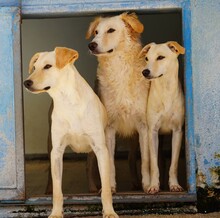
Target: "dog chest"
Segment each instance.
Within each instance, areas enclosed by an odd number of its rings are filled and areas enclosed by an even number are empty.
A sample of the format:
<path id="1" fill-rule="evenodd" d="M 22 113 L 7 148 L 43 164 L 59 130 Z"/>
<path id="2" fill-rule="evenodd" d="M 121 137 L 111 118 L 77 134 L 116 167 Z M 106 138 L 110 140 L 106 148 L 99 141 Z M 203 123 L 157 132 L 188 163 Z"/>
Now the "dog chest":
<path id="1" fill-rule="evenodd" d="M 63 136 L 61 141 L 64 146 L 70 146 L 73 151 L 77 153 L 87 153 L 92 151 L 91 145 L 93 145 L 93 141 L 91 137 L 88 134 L 84 133 L 84 134 L 72 132 L 70 131 L 71 132 L 67 133 Z"/>
<path id="2" fill-rule="evenodd" d="M 180 104 L 178 101 L 179 104 L 171 104 L 170 107 L 165 107 L 161 104 L 157 109 L 161 109 L 160 110 L 152 109 L 154 108 L 148 109 L 148 111 L 147 117 L 148 121 L 149 127 L 158 130 L 161 134 L 165 134 L 169 133 L 173 130 L 181 129 L 184 121 L 184 104 Z"/>

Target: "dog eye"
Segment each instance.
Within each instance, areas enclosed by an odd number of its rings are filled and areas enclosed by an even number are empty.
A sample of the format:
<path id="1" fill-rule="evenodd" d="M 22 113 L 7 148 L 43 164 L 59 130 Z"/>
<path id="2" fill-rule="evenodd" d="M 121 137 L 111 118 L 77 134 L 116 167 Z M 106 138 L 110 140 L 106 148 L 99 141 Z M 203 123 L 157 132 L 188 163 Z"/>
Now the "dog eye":
<path id="1" fill-rule="evenodd" d="M 95 32 L 95 35 L 99 34 L 98 33 L 97 29 Z"/>
<path id="2" fill-rule="evenodd" d="M 112 33 L 116 30 L 112 28 L 111 28 L 106 32 L 108 33 Z"/>
<path id="3" fill-rule="evenodd" d="M 149 58 L 145 57 L 145 60 L 148 61 L 148 59 Z"/>
<path id="4" fill-rule="evenodd" d="M 157 60 L 161 60 L 165 58 L 164 56 L 159 56 L 158 55 Z"/>
<path id="5" fill-rule="evenodd" d="M 44 69 L 48 69 L 52 67 L 52 65 L 48 64 L 44 66 Z"/>

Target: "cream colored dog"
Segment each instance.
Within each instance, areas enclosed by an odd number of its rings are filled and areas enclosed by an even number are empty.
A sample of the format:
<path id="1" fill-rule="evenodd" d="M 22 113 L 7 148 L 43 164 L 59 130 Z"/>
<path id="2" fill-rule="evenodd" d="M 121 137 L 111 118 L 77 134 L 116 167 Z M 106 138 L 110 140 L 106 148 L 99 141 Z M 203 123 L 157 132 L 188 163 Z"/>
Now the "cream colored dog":
<path id="1" fill-rule="evenodd" d="M 87 34 L 87 39 L 94 35 L 93 39 L 89 46 L 91 53 L 97 56 L 99 64 L 98 65 L 97 74 L 99 85 L 99 92 L 101 100 L 106 108 L 108 116 L 108 123 L 106 129 L 106 136 L 107 144 L 110 154 L 111 184 L 112 192 L 116 192 L 115 169 L 114 163 L 115 141 L 115 134 L 118 133 L 124 136 L 131 136 L 136 130 L 139 134 L 139 139 L 142 161 L 141 169 L 142 173 L 142 183 L 144 191 L 147 191 L 150 184 L 149 171 L 148 136 L 148 131 L 146 119 L 146 110 L 149 86 L 149 83 L 140 73 L 145 64 L 143 60 L 137 58 L 142 47 L 139 39 L 144 27 L 135 14 L 122 13 L 121 15 L 106 18 L 100 17 L 96 18 L 90 25 Z"/>
<path id="2" fill-rule="evenodd" d="M 148 192 L 152 194 L 159 192 L 159 180 L 158 157 L 158 133 L 165 134 L 172 132 L 172 158 L 169 173 L 169 183 L 170 191 L 183 191 L 182 187 L 178 183 L 177 174 L 178 162 L 182 139 L 183 130 L 182 129 L 184 121 L 184 96 L 178 76 L 179 63 L 177 58 L 179 54 L 184 54 L 185 49 L 176 42 L 171 41 L 163 44 L 158 44 L 152 43 L 145 46 L 142 50 L 140 54 L 141 57 L 146 60 L 146 66 L 142 73 L 151 82 L 147 110 L 147 118 L 149 130 L 149 142 L 151 166 L 151 184 Z"/>
<path id="3" fill-rule="evenodd" d="M 61 47 L 57 47 L 54 51 L 48 52 L 43 52 L 35 54 L 30 61 L 29 70 L 32 73 L 24 83 L 25 87 L 32 93 L 39 93 L 46 92 L 52 97 L 54 104 L 54 108 L 52 114 L 52 141 L 53 147 L 51 153 L 51 166 L 53 185 L 53 209 L 50 218 L 59 218 L 63 217 L 63 196 L 61 187 L 62 185 L 63 154 L 65 149 L 68 145 L 76 152 L 89 152 L 93 150 L 97 157 L 102 186 L 102 191 L 103 217 L 108 218 L 116 218 L 118 217 L 113 208 L 110 183 L 109 156 L 105 141 L 105 137 L 104 130 L 106 122 L 106 113 L 104 108 L 99 99 L 90 87 L 77 71 L 73 64 L 78 57 L 77 51 L 70 49 Z"/>

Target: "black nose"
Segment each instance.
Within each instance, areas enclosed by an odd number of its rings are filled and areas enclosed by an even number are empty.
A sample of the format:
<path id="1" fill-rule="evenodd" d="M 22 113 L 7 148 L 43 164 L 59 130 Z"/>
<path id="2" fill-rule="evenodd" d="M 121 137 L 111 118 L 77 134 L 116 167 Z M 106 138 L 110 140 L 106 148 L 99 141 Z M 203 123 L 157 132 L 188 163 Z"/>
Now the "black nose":
<path id="1" fill-rule="evenodd" d="M 149 69 L 145 69 L 146 70 L 143 70 L 142 74 L 144 75 L 142 76 L 148 77 L 150 73 L 150 70 Z"/>
<path id="2" fill-rule="evenodd" d="M 33 81 L 31 80 L 25 80 L 24 82 L 24 86 L 27 88 L 29 88 L 33 85 Z"/>
<path id="3" fill-rule="evenodd" d="M 98 44 L 96 42 L 92 42 L 88 44 L 89 49 L 92 51 L 93 51 L 97 48 Z"/>

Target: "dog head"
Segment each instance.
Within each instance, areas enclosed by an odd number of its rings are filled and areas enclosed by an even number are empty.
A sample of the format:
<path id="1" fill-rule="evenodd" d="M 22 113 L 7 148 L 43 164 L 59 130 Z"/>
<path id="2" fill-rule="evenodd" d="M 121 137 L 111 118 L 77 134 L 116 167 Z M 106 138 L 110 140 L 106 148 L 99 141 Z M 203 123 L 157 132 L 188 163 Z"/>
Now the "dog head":
<path id="1" fill-rule="evenodd" d="M 91 53 L 95 55 L 108 55 L 113 53 L 118 48 L 120 44 L 126 41 L 126 37 L 129 37 L 128 41 L 131 40 L 135 40 L 139 39 L 140 33 L 142 33 L 144 28 L 142 23 L 138 20 L 137 16 L 134 13 L 130 14 L 126 13 L 122 13 L 121 15 L 110 17 L 102 18 L 104 17 L 98 17 L 91 23 L 87 32 L 86 37 L 88 39 L 93 35 L 94 37 L 92 41 L 90 42 L 88 46 Z"/>
<path id="2" fill-rule="evenodd" d="M 142 73 L 148 80 L 155 79 L 161 77 L 168 72 L 172 71 L 173 68 L 178 64 L 178 60 L 177 58 L 179 54 L 183 54 L 185 53 L 185 49 L 180 45 L 176 42 L 172 41 L 168 41 L 170 42 L 159 44 L 151 43 L 145 46 L 140 53 L 140 58 L 145 58 L 146 64 L 146 66 Z"/>
<path id="3" fill-rule="evenodd" d="M 37 53 L 31 58 L 29 65 L 29 72 L 30 76 L 24 81 L 24 85 L 26 89 L 35 94 L 45 92 L 56 86 L 58 78 L 59 78 L 62 73 L 61 71 L 69 64 L 72 64 L 78 57 L 78 52 L 74 50 L 62 47 L 56 47 L 54 51 Z"/>

